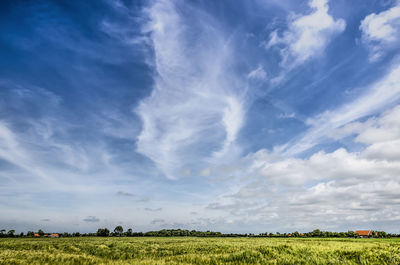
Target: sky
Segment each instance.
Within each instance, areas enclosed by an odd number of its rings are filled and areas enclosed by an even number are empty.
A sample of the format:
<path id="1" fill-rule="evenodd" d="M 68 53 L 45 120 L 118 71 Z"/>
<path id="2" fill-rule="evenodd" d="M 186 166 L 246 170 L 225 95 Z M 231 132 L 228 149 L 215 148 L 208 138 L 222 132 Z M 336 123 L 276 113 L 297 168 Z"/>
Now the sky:
<path id="1" fill-rule="evenodd" d="M 400 51 L 400 2 L 393 0 L 248 0 L 244 1 L 180 0 L 106 0 L 94 1 L 20 0 L 0 2 L 0 229 L 23 231 L 42 229 L 47 232 L 95 232 L 100 226 L 112 229 L 117 225 L 142 231 L 176 228 L 242 233 L 309 231 L 316 229 L 335 231 L 369 229 L 400 233 Z"/>

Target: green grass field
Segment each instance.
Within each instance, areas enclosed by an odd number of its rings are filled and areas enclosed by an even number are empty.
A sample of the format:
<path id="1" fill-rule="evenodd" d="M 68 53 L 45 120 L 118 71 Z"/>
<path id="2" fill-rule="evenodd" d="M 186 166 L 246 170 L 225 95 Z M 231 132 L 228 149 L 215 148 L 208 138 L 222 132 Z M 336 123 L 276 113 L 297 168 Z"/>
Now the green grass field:
<path id="1" fill-rule="evenodd" d="M 125 237 L 117 238 L 84 238 L 6 238 L 0 239 L 0 264 L 400 264 L 400 239 L 334 239 L 256 238 L 195 238 L 191 237 L 181 238 L 129 238 Z"/>

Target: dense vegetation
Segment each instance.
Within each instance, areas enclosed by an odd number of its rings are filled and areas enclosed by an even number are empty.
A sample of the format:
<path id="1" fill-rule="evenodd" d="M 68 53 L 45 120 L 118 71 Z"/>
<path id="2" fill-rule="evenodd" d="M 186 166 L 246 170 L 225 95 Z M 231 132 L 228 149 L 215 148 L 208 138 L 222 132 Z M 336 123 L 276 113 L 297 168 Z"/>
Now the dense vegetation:
<path id="1" fill-rule="evenodd" d="M 162 238 L 146 237 L 81 237 L 77 238 L 0 238 L 0 264 L 128 264 L 400 264 L 400 239 L 332 239 L 310 238 L 215 238 L 181 237 Z"/>
<path id="2" fill-rule="evenodd" d="M 62 237 L 74 237 L 97 236 L 104 237 L 115 236 L 122 237 L 120 236 L 131 237 L 179 237 L 183 236 L 200 237 L 299 237 L 304 238 L 311 237 L 334 238 L 355 238 L 359 237 L 354 231 L 342 232 L 337 232 L 321 231 L 317 229 L 311 232 L 303 233 L 296 232 L 290 233 L 283 233 L 275 232 L 277 233 L 243 234 L 232 233 L 226 234 L 219 232 L 175 229 L 165 229 L 157 231 L 139 232 L 135 232 L 130 228 L 125 231 L 122 226 L 116 226 L 113 232 L 106 228 L 99 228 L 96 233 L 81 233 L 77 232 L 73 233 L 69 233 L 65 232 L 56 234 Z M 41 230 L 37 232 L 29 231 L 26 233 L 15 234 L 15 230 L 9 230 L 7 233 L 5 229 L 0 230 L 0 237 L 35 237 L 35 234 L 41 236 L 46 236 L 51 233 L 46 233 Z M 400 237 L 400 235 L 387 233 L 383 231 L 372 231 L 371 236 L 369 237 L 384 238 Z"/>

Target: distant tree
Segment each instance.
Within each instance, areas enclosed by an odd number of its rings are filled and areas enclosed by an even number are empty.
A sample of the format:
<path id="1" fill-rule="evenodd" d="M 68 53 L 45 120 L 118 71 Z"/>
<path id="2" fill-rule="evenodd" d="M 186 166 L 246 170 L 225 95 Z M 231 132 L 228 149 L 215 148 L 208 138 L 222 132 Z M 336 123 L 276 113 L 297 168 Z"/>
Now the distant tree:
<path id="1" fill-rule="evenodd" d="M 387 237 L 387 236 L 386 232 L 382 231 L 377 231 L 377 236 L 380 237 Z"/>
<path id="2" fill-rule="evenodd" d="M 96 234 L 98 236 L 109 236 L 110 231 L 106 228 L 102 229 L 104 228 L 99 228 Z"/>
<path id="3" fill-rule="evenodd" d="M 24 233 L 22 231 L 19 236 L 22 237 L 24 237 Z"/>
<path id="4" fill-rule="evenodd" d="M 45 232 L 44 234 L 43 230 L 39 229 L 38 232 L 38 233 L 40 236 L 44 236 Z"/>
<path id="5" fill-rule="evenodd" d="M 34 236 L 34 232 L 32 231 L 28 231 L 27 234 L 28 237 L 33 237 Z"/>
<path id="6" fill-rule="evenodd" d="M 360 236 L 353 231 L 350 231 L 350 229 L 347 233 L 347 237 L 358 237 Z"/>
<path id="7" fill-rule="evenodd" d="M 128 230 L 127 228 L 126 236 L 132 236 L 133 235 L 133 231 L 130 227 Z"/>
<path id="8" fill-rule="evenodd" d="M 15 230 L 9 230 L 8 233 L 9 238 L 10 237 L 14 237 Z"/>
<path id="9" fill-rule="evenodd" d="M 120 225 L 119 225 L 115 227 L 114 232 L 115 233 L 119 235 L 121 235 L 123 232 L 123 227 Z"/>
<path id="10" fill-rule="evenodd" d="M 315 237 L 319 237 L 323 234 L 322 233 L 319 229 L 316 229 L 312 231 L 312 236 Z"/>

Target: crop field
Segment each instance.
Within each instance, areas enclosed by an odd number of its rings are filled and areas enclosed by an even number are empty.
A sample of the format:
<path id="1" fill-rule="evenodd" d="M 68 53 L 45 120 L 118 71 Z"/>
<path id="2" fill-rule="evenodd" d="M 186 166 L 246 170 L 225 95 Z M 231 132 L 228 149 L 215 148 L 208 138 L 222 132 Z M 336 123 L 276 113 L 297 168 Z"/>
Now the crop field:
<path id="1" fill-rule="evenodd" d="M 0 264 L 400 264 L 400 239 L 330 239 L 286 238 L 197 238 L 193 237 L 167 238 L 150 238 L 124 237 L 116 238 L 83 237 L 79 238 L 6 238 L 0 239 Z"/>

